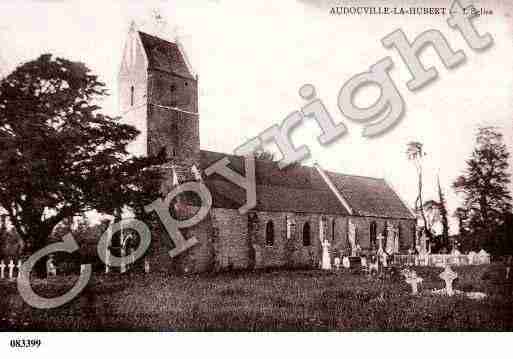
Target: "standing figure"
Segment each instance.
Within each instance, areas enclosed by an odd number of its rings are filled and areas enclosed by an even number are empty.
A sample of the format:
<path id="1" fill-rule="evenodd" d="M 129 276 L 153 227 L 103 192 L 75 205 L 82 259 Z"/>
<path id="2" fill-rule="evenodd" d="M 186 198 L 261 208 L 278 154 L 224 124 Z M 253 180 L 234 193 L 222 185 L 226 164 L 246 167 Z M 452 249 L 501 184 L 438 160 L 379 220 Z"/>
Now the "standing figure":
<path id="1" fill-rule="evenodd" d="M 57 274 L 57 270 L 56 267 L 54 263 L 54 259 L 52 255 L 50 255 L 46 263 L 47 275 L 47 277 L 54 276 L 58 275 Z"/>

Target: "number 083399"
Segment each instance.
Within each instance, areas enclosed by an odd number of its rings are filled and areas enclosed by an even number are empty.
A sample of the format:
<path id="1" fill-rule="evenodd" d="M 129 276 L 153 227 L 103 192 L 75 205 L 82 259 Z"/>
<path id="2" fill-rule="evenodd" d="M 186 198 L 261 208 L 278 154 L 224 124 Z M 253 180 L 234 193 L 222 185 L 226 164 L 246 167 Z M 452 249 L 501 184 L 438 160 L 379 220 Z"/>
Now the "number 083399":
<path id="1" fill-rule="evenodd" d="M 31 339 L 25 338 L 27 339 L 11 339 L 10 342 L 10 347 L 15 348 L 39 348 L 42 343 L 40 339 Z"/>

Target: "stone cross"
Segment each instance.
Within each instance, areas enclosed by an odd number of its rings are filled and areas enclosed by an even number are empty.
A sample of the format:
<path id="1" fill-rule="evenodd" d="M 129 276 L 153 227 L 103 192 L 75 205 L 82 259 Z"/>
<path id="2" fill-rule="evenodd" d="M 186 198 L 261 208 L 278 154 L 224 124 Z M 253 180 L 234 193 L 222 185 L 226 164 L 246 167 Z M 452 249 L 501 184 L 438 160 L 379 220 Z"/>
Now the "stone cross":
<path id="1" fill-rule="evenodd" d="M 18 272 L 17 275 L 17 277 L 20 277 L 21 275 L 21 268 L 22 264 L 21 260 L 18 260 L 16 267 Z"/>
<path id="2" fill-rule="evenodd" d="M 5 270 L 6 266 L 3 260 L 0 263 L 0 279 L 4 279 L 5 275 Z"/>
<path id="3" fill-rule="evenodd" d="M 15 265 L 12 259 L 11 259 L 8 266 L 9 268 L 9 280 L 12 280 L 13 278 L 13 272 Z"/>
<path id="4" fill-rule="evenodd" d="M 423 280 L 424 279 L 418 276 L 417 276 L 416 272 L 412 271 L 410 275 L 406 277 L 405 282 L 410 285 L 412 290 L 412 295 L 417 295 L 418 293 L 418 286 Z"/>
<path id="5" fill-rule="evenodd" d="M 441 279 L 445 281 L 445 285 L 446 285 L 445 289 L 447 296 L 451 296 L 455 293 L 454 292 L 452 285 L 454 280 L 458 277 L 458 274 L 451 269 L 449 265 L 447 265 L 444 270 L 439 276 Z"/>
<path id="6" fill-rule="evenodd" d="M 144 265 L 144 269 L 145 273 L 149 273 L 150 271 L 150 265 L 148 260 L 146 259 L 145 258 Z"/>

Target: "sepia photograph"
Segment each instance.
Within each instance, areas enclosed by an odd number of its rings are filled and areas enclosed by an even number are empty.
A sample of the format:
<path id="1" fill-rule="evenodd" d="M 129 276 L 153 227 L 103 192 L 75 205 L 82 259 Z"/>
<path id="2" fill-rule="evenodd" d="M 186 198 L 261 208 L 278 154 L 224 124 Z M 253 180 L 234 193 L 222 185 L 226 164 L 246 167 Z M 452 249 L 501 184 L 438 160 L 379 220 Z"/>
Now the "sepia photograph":
<path id="1" fill-rule="evenodd" d="M 513 331 L 513 187 L 511 183 L 513 139 L 513 3 L 507 0 L 313 0 L 249 1 L 219 0 L 117 1 L 5 0 L 0 3 L 0 322 L 1 351 L 41 353 L 50 338 L 75 333 L 72 343 L 81 343 L 77 332 L 98 333 L 104 338 L 88 337 L 91 344 L 121 335 L 127 343 L 131 332 L 163 333 L 194 332 L 249 333 L 250 340 L 262 332 L 289 333 L 288 342 L 302 344 L 298 333 L 331 332 L 347 344 L 351 337 L 364 347 L 369 334 L 401 341 L 418 332 L 509 332 Z M 417 336 L 416 352 L 425 340 Z M 320 355 L 338 355 L 327 348 Z"/>

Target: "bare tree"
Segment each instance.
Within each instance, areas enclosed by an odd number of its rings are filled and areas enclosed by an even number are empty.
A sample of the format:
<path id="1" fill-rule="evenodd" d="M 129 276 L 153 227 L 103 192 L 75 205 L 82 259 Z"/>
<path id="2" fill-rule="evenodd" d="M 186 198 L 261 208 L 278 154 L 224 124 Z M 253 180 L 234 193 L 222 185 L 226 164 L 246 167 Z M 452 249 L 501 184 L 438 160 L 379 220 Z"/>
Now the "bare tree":
<path id="1" fill-rule="evenodd" d="M 423 158 L 427 155 L 423 150 L 423 144 L 416 141 L 412 141 L 407 144 L 407 148 L 406 152 L 408 159 L 414 163 L 417 172 L 418 182 L 418 186 L 417 197 L 415 201 L 415 209 L 416 213 L 420 213 L 423 223 L 424 231 L 430 240 L 434 239 L 432 233 L 428 227 L 428 223 L 424 209 L 423 202 Z"/>

